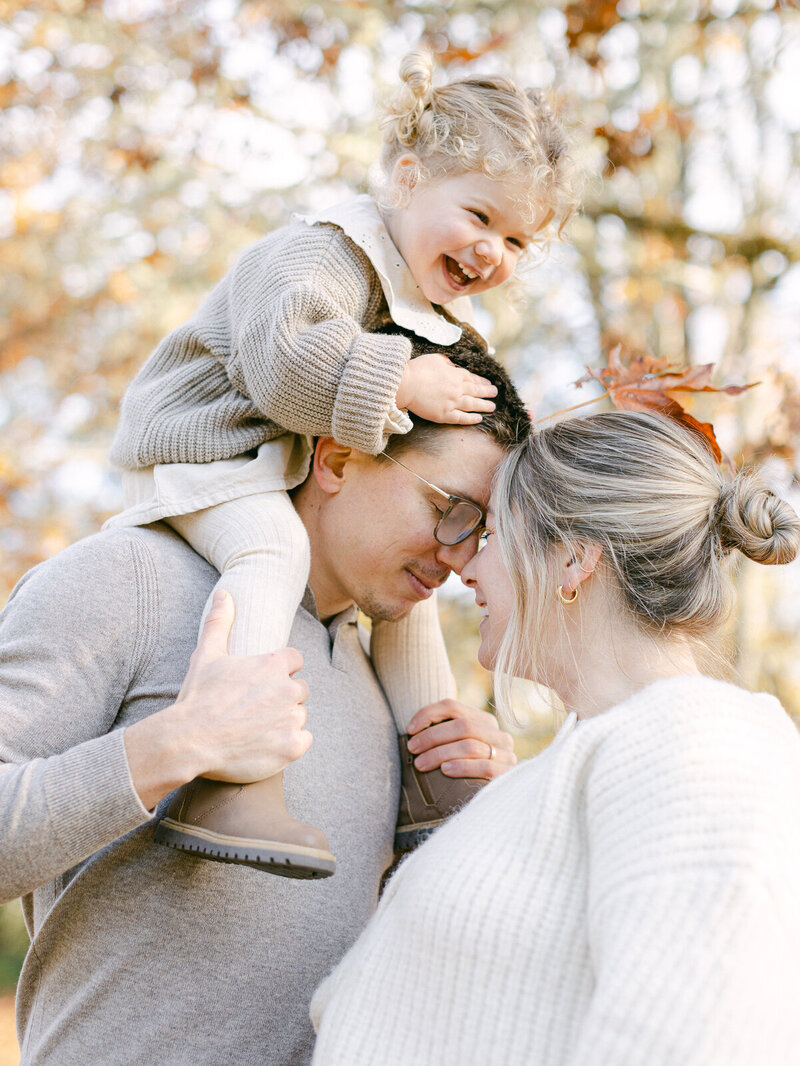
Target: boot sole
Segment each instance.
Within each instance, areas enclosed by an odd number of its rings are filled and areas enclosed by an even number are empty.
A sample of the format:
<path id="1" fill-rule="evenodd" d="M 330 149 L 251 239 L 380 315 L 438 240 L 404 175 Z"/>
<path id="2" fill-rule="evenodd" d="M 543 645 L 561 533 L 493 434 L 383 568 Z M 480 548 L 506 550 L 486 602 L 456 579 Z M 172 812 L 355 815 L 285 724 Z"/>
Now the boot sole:
<path id="1" fill-rule="evenodd" d="M 156 827 L 154 841 L 159 844 L 215 861 L 226 863 L 244 865 L 286 877 L 302 879 L 322 879 L 335 874 L 336 860 L 330 852 L 297 845 L 225 836 L 214 832 L 165 818 Z"/>
<path id="2" fill-rule="evenodd" d="M 425 823 L 419 823 L 406 827 L 398 827 L 395 832 L 394 845 L 394 850 L 400 852 L 414 849 L 427 840 L 436 829 L 443 824 L 446 818 L 439 818 Z"/>

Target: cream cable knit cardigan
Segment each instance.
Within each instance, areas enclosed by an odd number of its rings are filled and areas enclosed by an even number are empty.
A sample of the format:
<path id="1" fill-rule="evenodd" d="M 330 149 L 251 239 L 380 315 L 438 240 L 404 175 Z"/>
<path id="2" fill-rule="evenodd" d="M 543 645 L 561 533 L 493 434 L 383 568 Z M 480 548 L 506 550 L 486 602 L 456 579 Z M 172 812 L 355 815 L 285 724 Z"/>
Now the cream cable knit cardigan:
<path id="1" fill-rule="evenodd" d="M 800 738 L 777 700 L 704 677 L 682 677 L 654 683 L 617 707 L 580 723 L 571 715 L 548 750 L 491 784 L 401 866 L 363 935 L 315 996 L 311 1011 L 320 1031 L 313 1066 L 796 1066 L 800 1061 Z"/>

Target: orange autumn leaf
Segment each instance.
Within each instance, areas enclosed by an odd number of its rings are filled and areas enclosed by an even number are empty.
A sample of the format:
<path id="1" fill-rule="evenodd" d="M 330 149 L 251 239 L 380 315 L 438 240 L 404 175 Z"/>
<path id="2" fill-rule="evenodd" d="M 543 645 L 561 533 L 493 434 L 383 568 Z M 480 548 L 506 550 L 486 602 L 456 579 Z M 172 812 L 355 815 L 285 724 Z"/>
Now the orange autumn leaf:
<path id="1" fill-rule="evenodd" d="M 688 413 L 672 394 L 678 392 L 711 392 L 738 395 L 758 384 L 714 386 L 709 383 L 715 364 L 709 364 L 679 368 L 672 366 L 666 358 L 658 358 L 647 352 L 629 352 L 619 343 L 609 353 L 607 366 L 594 370 L 587 367 L 587 374 L 573 383 L 578 387 L 593 379 L 602 384 L 612 402 L 617 409 L 659 413 L 670 417 L 698 433 L 703 437 L 717 462 L 722 462 L 723 456 L 711 424 L 701 422 Z"/>

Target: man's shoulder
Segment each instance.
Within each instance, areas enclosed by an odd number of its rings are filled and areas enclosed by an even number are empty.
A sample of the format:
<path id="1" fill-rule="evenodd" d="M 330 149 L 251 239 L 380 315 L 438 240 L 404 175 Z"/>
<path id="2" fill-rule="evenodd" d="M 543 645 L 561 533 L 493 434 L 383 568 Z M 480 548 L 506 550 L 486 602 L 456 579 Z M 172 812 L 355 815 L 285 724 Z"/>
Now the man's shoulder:
<path id="1" fill-rule="evenodd" d="M 17 584 L 0 616 L 0 660 L 57 664 L 59 672 L 68 667 L 74 675 L 92 678 L 91 686 L 120 698 L 133 679 L 155 670 L 165 676 L 182 676 L 196 642 L 199 623 L 207 598 L 217 579 L 216 571 L 166 526 L 105 530 L 78 542 L 29 571 Z"/>
<path id="2" fill-rule="evenodd" d="M 154 602 L 181 595 L 190 610 L 196 600 L 201 606 L 217 578 L 216 571 L 185 542 L 165 525 L 157 524 L 149 527 L 121 528 L 104 530 L 78 541 L 51 558 L 39 564 L 23 576 L 11 594 L 9 604 L 21 595 L 30 596 L 34 588 L 53 603 L 75 601 L 104 603 L 116 611 L 128 600 L 140 602 L 150 594 Z"/>

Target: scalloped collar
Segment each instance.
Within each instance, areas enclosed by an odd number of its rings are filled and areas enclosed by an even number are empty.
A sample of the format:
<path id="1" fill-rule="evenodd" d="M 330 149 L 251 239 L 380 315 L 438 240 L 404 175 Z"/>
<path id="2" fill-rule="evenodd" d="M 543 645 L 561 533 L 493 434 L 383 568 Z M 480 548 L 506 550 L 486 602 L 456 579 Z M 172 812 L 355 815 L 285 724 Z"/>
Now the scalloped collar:
<path id="1" fill-rule="evenodd" d="M 431 303 L 425 298 L 390 236 L 374 199 L 368 195 L 361 195 L 312 215 L 294 215 L 295 219 L 309 224 L 328 223 L 336 225 L 356 244 L 364 251 L 379 277 L 391 317 L 394 322 L 435 343 L 450 346 L 461 338 L 462 329 L 438 314 Z M 469 297 L 461 296 L 447 304 L 446 309 L 454 318 L 472 325 L 474 321 Z"/>

